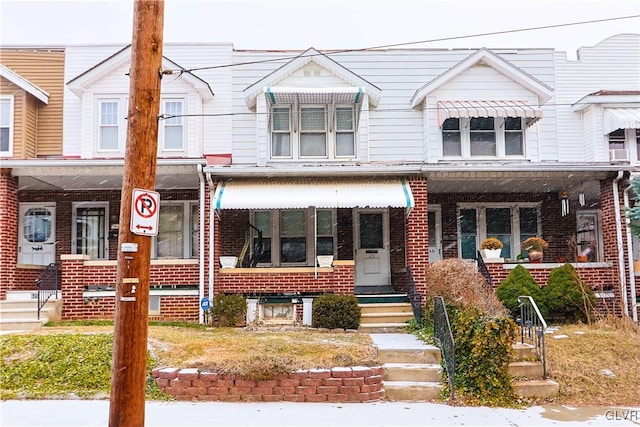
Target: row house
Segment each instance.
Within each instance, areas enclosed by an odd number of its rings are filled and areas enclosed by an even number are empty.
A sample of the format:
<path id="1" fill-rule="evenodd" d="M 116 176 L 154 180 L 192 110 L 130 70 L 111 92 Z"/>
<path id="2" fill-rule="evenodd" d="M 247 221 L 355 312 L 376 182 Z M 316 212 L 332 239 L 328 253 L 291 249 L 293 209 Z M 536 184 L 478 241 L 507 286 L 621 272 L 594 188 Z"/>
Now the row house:
<path id="1" fill-rule="evenodd" d="M 579 51 L 577 61 L 551 49 L 381 49 L 358 51 L 270 51 L 236 50 L 229 44 L 165 44 L 164 52 L 156 189 L 160 194 L 159 234 L 153 238 L 149 313 L 152 318 L 201 321 L 200 299 L 220 293 L 240 293 L 247 296 L 260 319 L 308 323 L 312 297 L 326 292 L 419 299 L 428 287 L 424 276 L 429 263 L 448 257 L 475 260 L 494 286 L 520 263 L 545 285 L 550 269 L 569 261 L 598 293 L 600 308 L 637 319 L 638 288 L 634 268 L 640 245 L 627 226 L 624 209 L 634 204 L 629 184 L 640 161 L 640 34 L 621 34 Z M 58 52 L 57 72 L 41 73 L 50 67 L 44 50 L 2 49 L 2 171 L 0 201 L 2 213 L 2 297 L 9 290 L 30 289 L 48 265 L 60 266 L 64 318 L 108 318 L 113 316 L 119 219 L 129 82 L 130 46 L 68 46 Z M 551 244 L 540 264 L 520 262 L 520 242 L 530 236 L 541 236 Z M 484 260 L 477 254 L 481 240 L 494 236 L 505 244 L 500 258 Z M 35 112 L 54 119 L 42 122 L 22 111 L 30 102 Z"/>

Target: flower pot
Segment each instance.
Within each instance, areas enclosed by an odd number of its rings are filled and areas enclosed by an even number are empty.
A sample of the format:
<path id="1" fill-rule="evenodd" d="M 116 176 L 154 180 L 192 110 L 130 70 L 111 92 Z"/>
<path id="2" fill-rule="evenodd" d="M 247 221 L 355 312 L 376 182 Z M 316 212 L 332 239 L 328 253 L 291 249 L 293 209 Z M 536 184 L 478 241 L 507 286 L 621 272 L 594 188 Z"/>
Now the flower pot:
<path id="1" fill-rule="evenodd" d="M 541 263 L 543 259 L 543 252 L 538 250 L 529 250 L 527 253 L 529 259 L 531 263 Z"/>
<path id="2" fill-rule="evenodd" d="M 500 258 L 501 252 L 502 249 L 482 249 L 481 252 L 483 259 L 493 259 Z"/>
<path id="3" fill-rule="evenodd" d="M 238 256 L 220 256 L 219 260 L 220 260 L 221 269 L 222 268 L 236 268 L 238 260 Z"/>
<path id="4" fill-rule="evenodd" d="M 333 255 L 318 255 L 317 258 L 317 262 L 319 267 L 331 267 L 334 257 Z"/>
<path id="5" fill-rule="evenodd" d="M 578 255 L 577 258 L 577 262 L 586 262 L 588 261 L 588 257 L 585 255 Z"/>

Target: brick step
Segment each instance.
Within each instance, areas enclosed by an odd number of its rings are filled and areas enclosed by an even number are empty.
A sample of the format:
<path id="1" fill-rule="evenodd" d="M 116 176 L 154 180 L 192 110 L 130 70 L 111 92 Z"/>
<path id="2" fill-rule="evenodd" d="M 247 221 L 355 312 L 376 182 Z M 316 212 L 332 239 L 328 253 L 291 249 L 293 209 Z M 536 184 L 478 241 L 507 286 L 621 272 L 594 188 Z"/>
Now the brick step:
<path id="1" fill-rule="evenodd" d="M 385 363 L 383 366 L 383 381 L 407 381 L 430 382 L 439 382 L 442 378 L 442 367 L 438 364 L 423 364 L 401 363 Z"/>
<path id="2" fill-rule="evenodd" d="M 397 381 L 384 381 L 385 396 L 387 400 L 396 401 L 410 401 L 419 402 L 430 401 L 439 399 L 443 385 L 438 382 Z"/>

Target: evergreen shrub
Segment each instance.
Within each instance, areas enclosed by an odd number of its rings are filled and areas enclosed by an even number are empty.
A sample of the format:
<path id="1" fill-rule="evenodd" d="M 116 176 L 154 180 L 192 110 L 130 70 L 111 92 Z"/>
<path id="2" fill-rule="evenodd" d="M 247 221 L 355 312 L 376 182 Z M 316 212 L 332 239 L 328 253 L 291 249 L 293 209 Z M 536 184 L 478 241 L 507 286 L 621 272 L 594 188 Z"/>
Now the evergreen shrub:
<path id="1" fill-rule="evenodd" d="M 590 322 L 592 313 L 596 303 L 595 295 L 589 285 L 581 280 L 575 268 L 571 264 L 567 263 L 559 267 L 552 269 L 549 276 L 548 283 L 543 289 L 543 293 L 545 301 L 550 317 L 568 321 L 585 321 Z"/>
<path id="2" fill-rule="evenodd" d="M 513 318 L 518 317 L 520 312 L 518 300 L 518 296 L 531 296 L 536 303 L 543 317 L 546 317 L 548 313 L 542 290 L 528 270 L 519 264 L 508 275 L 500 284 L 496 290 L 496 294 L 498 298 L 510 311 Z"/>
<path id="3" fill-rule="evenodd" d="M 211 325 L 219 327 L 231 327 L 244 326 L 246 321 L 247 305 L 246 299 L 241 294 L 219 294 L 214 297 L 209 311 L 211 318 Z"/>
<path id="4" fill-rule="evenodd" d="M 341 329 L 357 329 L 360 324 L 361 311 L 356 297 L 353 295 L 324 294 L 314 299 L 312 307 L 312 326 L 316 328 Z"/>

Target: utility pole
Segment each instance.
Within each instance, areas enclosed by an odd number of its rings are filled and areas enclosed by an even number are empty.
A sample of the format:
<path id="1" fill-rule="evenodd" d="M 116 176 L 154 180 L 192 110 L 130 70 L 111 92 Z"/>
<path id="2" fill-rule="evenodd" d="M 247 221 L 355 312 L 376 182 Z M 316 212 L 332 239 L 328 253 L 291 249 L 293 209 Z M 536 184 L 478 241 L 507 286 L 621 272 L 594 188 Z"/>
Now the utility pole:
<path id="1" fill-rule="evenodd" d="M 127 137 L 121 198 L 119 229 L 112 376 L 109 419 L 109 427 L 124 426 L 144 427 L 150 271 L 151 236 L 157 234 L 157 230 L 143 228 L 156 234 L 134 233 L 131 218 L 133 210 L 158 213 L 158 198 L 143 197 L 133 200 L 134 189 L 142 189 L 143 196 L 148 196 L 147 191 L 155 191 L 158 125 L 162 71 L 164 0 L 135 0 L 131 58 Z M 132 205 L 139 200 L 140 206 Z"/>

